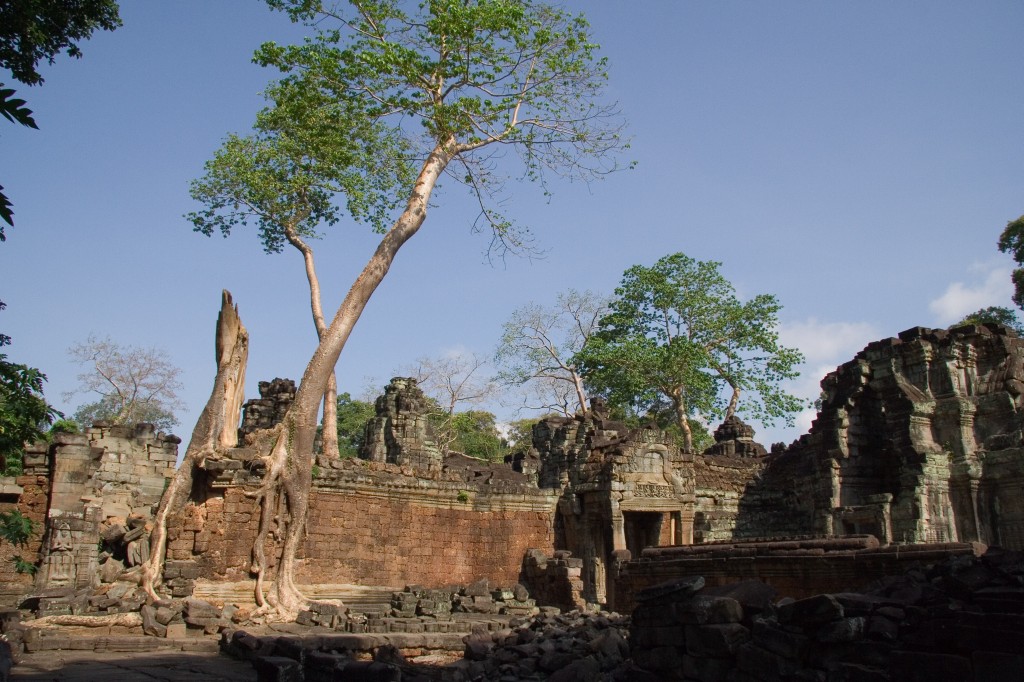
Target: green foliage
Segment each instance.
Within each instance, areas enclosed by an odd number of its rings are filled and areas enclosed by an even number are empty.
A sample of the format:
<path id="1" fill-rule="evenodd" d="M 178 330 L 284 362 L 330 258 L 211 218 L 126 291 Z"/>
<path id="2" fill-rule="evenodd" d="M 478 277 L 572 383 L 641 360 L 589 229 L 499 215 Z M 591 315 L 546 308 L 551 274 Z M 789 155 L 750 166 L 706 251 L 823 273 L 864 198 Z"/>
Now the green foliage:
<path id="1" fill-rule="evenodd" d="M 490 144 L 514 146 L 524 163 L 523 176 L 544 183 L 548 171 L 593 179 L 615 169 L 614 153 L 623 147 L 616 109 L 596 102 L 606 80 L 605 60 L 598 58 L 586 21 L 555 7 L 521 0 L 430 0 L 417 4 L 395 0 L 361 0 L 328 6 L 309 0 L 268 0 L 268 4 L 316 30 L 315 37 L 296 47 L 265 43 L 255 55 L 255 62 L 280 69 L 283 75 L 275 97 L 305 116 L 322 109 L 335 110 L 360 123 L 352 142 L 370 130 L 368 149 L 377 147 L 380 129 L 362 127 L 364 122 L 388 126 L 394 140 L 403 139 L 420 162 L 430 158 L 443 164 L 457 163 L 448 176 L 465 184 L 480 201 L 480 222 L 490 227 L 498 246 L 515 249 L 527 247 L 528 235 L 493 208 L 504 181 L 494 173 L 493 153 L 480 151 Z"/>
<path id="2" fill-rule="evenodd" d="M 776 329 L 780 303 L 771 295 L 759 295 L 746 302 L 739 301 L 731 284 L 719 272 L 720 263 L 697 261 L 679 252 L 661 259 L 653 267 L 635 266 L 626 271 L 610 306 L 611 312 L 600 321 L 599 333 L 593 334 L 574 360 L 582 369 L 588 385 L 615 405 L 627 406 L 636 414 L 657 414 L 668 405 L 685 434 L 684 418 L 698 417 L 703 422 L 722 418 L 737 409 L 767 424 L 780 417 L 789 423 L 804 404 L 778 387 L 780 381 L 798 376 L 794 367 L 804 359 L 798 351 L 780 346 Z M 755 394 L 759 400 L 739 400 L 741 393 Z"/>
<path id="3" fill-rule="evenodd" d="M 1014 220 L 1009 222 L 1001 234 L 998 243 L 998 247 L 1001 252 L 1010 254 L 1018 265 L 1024 265 L 1024 215 Z M 1015 290 L 1012 301 L 1024 311 L 1024 268 L 1016 268 L 1011 275 Z"/>
<path id="4" fill-rule="evenodd" d="M 244 138 L 232 134 L 206 165 L 204 177 L 191 183 L 190 196 L 206 206 L 203 210 L 187 214 L 196 231 L 209 236 L 218 231 L 226 238 L 234 227 L 254 221 L 266 253 L 279 253 L 292 234 L 302 239 L 319 238 L 318 226 L 337 224 L 342 214 L 336 198 L 344 194 L 349 215 L 355 220 L 368 222 L 376 232 L 384 232 L 401 197 L 411 185 L 411 168 L 401 142 L 379 123 L 361 116 L 360 110 L 333 104 L 307 93 L 305 98 L 281 86 L 271 86 L 266 95 L 273 104 L 258 114 L 253 134 Z"/>
<path id="5" fill-rule="evenodd" d="M 15 569 L 16 573 L 34 575 L 38 570 L 38 566 L 24 559 L 20 555 L 16 555 L 11 558 L 15 565 Z"/>
<path id="6" fill-rule="evenodd" d="M 495 462 L 502 461 L 508 450 L 507 444 L 502 438 L 497 428 L 495 415 L 489 412 L 481 410 L 470 410 L 454 414 L 451 421 L 454 439 L 450 449 L 462 452 L 467 455 Z"/>
<path id="7" fill-rule="evenodd" d="M 357 456 L 365 441 L 365 431 L 367 423 L 375 416 L 375 408 L 373 403 L 353 399 L 348 392 L 339 395 L 337 401 L 337 425 L 339 452 L 341 457 L 352 457 Z"/>
<path id="8" fill-rule="evenodd" d="M 990 306 L 974 312 L 966 316 L 953 326 L 973 324 L 979 325 L 988 323 L 1001 324 L 1013 330 L 1019 335 L 1024 336 L 1024 324 L 1022 324 L 1013 310 L 1002 306 Z"/>
<path id="9" fill-rule="evenodd" d="M 52 425 L 49 430 L 48 434 L 51 438 L 55 435 L 61 433 L 74 434 L 79 433 L 81 428 L 78 422 L 72 419 L 57 419 Z"/>
<path id="10" fill-rule="evenodd" d="M 456 497 L 457 501 L 461 503 L 465 503 L 469 501 L 470 497 L 468 491 L 460 490 Z"/>
<path id="11" fill-rule="evenodd" d="M 311 469 L 311 476 L 313 480 L 319 479 L 322 473 L 318 465 L 314 464 Z"/>
<path id="12" fill-rule="evenodd" d="M 39 129 L 32 116 L 32 111 L 26 107 L 24 100 L 14 98 L 15 90 L 3 87 L 3 83 L 0 83 L 0 114 L 9 121 L 35 129 Z M 0 220 L 13 227 L 13 211 L 12 204 L 3 192 L 4 187 L 0 186 Z M 0 242 L 5 241 L 6 237 L 3 226 L 0 224 Z"/>
<path id="13" fill-rule="evenodd" d="M 0 512 L 0 538 L 17 547 L 25 547 L 36 531 L 34 522 L 22 514 L 20 510 L 16 509 L 8 512 Z M 34 574 L 37 570 L 37 566 L 18 555 L 11 558 L 14 563 L 16 572 L 21 573 Z"/>
<path id="14" fill-rule="evenodd" d="M 529 449 L 532 445 L 532 432 L 534 425 L 547 416 L 556 416 L 552 412 L 551 414 L 534 417 L 515 420 L 508 424 L 507 439 L 513 449 L 517 451 Z"/>
<path id="15" fill-rule="evenodd" d="M 62 0 L 58 2 L 47 0 L 5 0 L 0 6 L 0 67 L 9 69 L 16 80 L 29 85 L 41 84 L 44 80 L 37 70 L 38 63 L 44 60 L 51 64 L 60 52 L 65 51 L 68 56 L 80 58 L 82 53 L 76 42 L 87 39 L 98 29 L 112 31 L 121 25 L 117 3 L 113 0 Z"/>
<path id="16" fill-rule="evenodd" d="M 4 540 L 18 547 L 25 547 L 35 532 L 35 525 L 33 521 L 22 514 L 20 510 L 15 509 L 7 512 L 0 512 L 0 539 Z"/>
<path id="17" fill-rule="evenodd" d="M 121 405 L 117 398 L 108 396 L 96 401 L 83 404 L 77 408 L 72 417 L 72 423 L 92 425 L 102 421 L 106 421 L 116 424 L 128 424 L 149 423 L 154 425 L 158 430 L 169 431 L 179 422 L 171 410 L 159 404 L 148 402 L 144 402 L 129 406 Z"/>
<path id="18" fill-rule="evenodd" d="M 46 439 L 46 428 L 61 414 L 43 399 L 43 383 L 47 377 L 37 369 L 23 364 L 9 362 L 6 354 L 0 353 L 0 467 L 0 474 L 9 475 L 20 473 L 24 444 Z M 10 338 L 0 333 L 0 347 L 10 344 Z"/>

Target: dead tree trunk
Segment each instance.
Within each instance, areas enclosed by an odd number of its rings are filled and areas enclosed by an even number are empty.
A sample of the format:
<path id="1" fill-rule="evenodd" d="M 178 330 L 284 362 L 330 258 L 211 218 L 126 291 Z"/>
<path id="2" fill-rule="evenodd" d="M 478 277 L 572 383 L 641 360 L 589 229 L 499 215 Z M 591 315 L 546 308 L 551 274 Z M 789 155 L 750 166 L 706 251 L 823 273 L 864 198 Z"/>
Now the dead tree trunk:
<path id="1" fill-rule="evenodd" d="M 195 468 L 201 468 L 207 459 L 216 456 L 219 451 L 236 446 L 239 416 L 244 394 L 244 386 L 248 349 L 248 334 L 239 317 L 237 307 L 232 305 L 231 294 L 225 290 L 222 294 L 222 303 L 217 323 L 216 344 L 217 373 L 212 394 L 198 419 L 184 457 L 162 498 L 154 519 L 154 527 L 150 540 L 150 557 L 142 566 L 143 587 L 152 599 L 158 599 L 155 589 L 161 578 L 166 555 L 167 523 L 170 514 L 184 507 L 192 490 Z"/>

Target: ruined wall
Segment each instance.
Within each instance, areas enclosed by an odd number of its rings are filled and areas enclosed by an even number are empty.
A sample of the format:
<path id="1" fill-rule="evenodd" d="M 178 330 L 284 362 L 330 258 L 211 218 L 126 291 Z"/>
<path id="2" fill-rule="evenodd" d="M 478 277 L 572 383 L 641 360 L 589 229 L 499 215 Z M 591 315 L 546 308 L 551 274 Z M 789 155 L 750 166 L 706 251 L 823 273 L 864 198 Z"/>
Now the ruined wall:
<path id="1" fill-rule="evenodd" d="M 822 592 L 836 592 L 864 586 L 884 576 L 901 574 L 908 568 L 944 560 L 951 557 L 980 555 L 986 548 L 975 543 L 943 543 L 882 547 L 873 536 L 855 536 L 844 538 L 816 538 L 747 542 L 740 541 L 681 547 L 663 547 L 644 550 L 642 557 L 623 564 L 616 581 L 614 609 L 625 614 L 632 611 L 637 595 L 644 589 L 671 581 L 701 575 L 708 586 L 721 586 L 743 580 L 756 580 L 772 586 L 781 597 L 803 598 Z"/>
<path id="2" fill-rule="evenodd" d="M 49 504 L 50 470 L 46 445 L 27 446 L 22 476 L 0 478 L 0 511 L 19 511 L 31 520 L 38 531 L 25 547 L 16 547 L 6 542 L 0 543 L 0 605 L 10 605 L 16 603 L 20 595 L 32 587 L 33 577 L 29 574 L 16 572 L 13 557 L 18 556 L 31 563 L 39 556 L 43 545 L 42 531 L 45 527 L 46 512 Z"/>
<path id="3" fill-rule="evenodd" d="M 43 530 L 40 564 L 35 583 L 41 588 L 82 587 L 98 584 L 100 577 L 99 565 L 109 557 L 101 554 L 100 541 L 105 530 L 113 526 L 123 527 L 130 517 L 137 519 L 135 535 L 117 548 L 126 561 L 126 544 L 135 541 L 135 565 L 148 555 L 145 525 L 152 516 L 175 466 L 179 438 L 159 433 L 149 423 L 134 426 L 97 425 L 80 434 L 58 434 L 49 446 L 30 452 L 26 457 L 26 467 L 46 468 L 50 473 L 49 501 Z M 122 532 L 117 539 L 125 538 Z"/>
<path id="4" fill-rule="evenodd" d="M 364 444 L 359 456 L 372 461 L 414 466 L 425 470 L 441 466 L 442 455 L 435 442 L 434 435 L 428 420 L 428 400 L 413 378 L 396 377 L 392 379 L 382 395 L 377 398 L 375 405 L 376 415 L 366 426 Z"/>
<path id="5" fill-rule="evenodd" d="M 349 458 L 321 472 L 312 489 L 306 539 L 299 556 L 298 579 L 303 583 L 350 583 L 399 587 L 412 583 L 432 587 L 471 582 L 484 576 L 497 584 L 517 583 L 522 559 L 529 547 L 554 550 L 553 513 L 557 498 L 509 477 L 477 476 L 486 466 L 473 471 L 458 466 L 431 474 L 391 465 Z M 258 515 L 254 501 L 244 495 L 259 482 L 240 467 L 225 469 L 213 482 L 204 502 L 189 505 L 172 520 L 167 554 L 175 573 L 227 581 L 250 580 L 251 549 L 257 531 Z M 177 583 L 183 593 L 188 587 L 183 579 Z M 268 545 L 268 556 L 276 555 Z"/>
<path id="6" fill-rule="evenodd" d="M 874 342 L 823 380 L 824 402 L 810 432 L 780 455 L 769 457 L 765 473 L 747 490 L 737 532 L 760 527 L 759 535 L 772 534 L 789 523 L 779 520 L 779 508 L 803 525 L 791 530 L 828 536 L 870 532 L 885 543 L 976 541 L 1024 549 L 1024 502 L 1018 490 L 1024 481 L 1024 450 L 1022 444 L 1024 377 L 1024 342 L 1006 328 L 996 325 L 969 326 L 945 330 L 913 328 L 895 338 Z M 778 499 L 779 491 L 793 490 L 790 501 Z"/>

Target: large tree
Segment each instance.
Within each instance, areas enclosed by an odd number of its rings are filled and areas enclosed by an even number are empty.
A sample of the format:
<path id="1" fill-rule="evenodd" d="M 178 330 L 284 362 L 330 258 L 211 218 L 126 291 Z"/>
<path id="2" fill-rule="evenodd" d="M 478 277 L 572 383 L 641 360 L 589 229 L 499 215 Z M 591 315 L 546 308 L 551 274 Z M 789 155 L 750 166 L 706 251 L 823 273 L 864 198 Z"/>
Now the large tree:
<path id="1" fill-rule="evenodd" d="M 347 392 L 339 395 L 337 399 L 337 422 L 336 435 L 340 457 L 354 457 L 358 455 L 365 441 L 366 425 L 376 415 L 374 402 L 355 399 Z"/>
<path id="2" fill-rule="evenodd" d="M 598 57 L 585 19 L 548 5 L 520 0 L 431 0 L 418 4 L 388 0 L 354 0 L 347 5 L 327 7 L 315 0 L 270 0 L 272 5 L 288 11 L 293 20 L 308 22 L 316 34 L 302 45 L 286 47 L 268 43 L 258 52 L 257 61 L 282 69 L 281 89 L 315 110 L 326 102 L 342 103 L 344 109 L 386 124 L 418 149 L 418 170 L 411 190 L 402 199 L 402 210 L 345 296 L 307 366 L 288 414 L 261 445 L 267 472 L 260 490 L 261 526 L 254 545 L 257 598 L 280 617 L 292 618 L 306 601 L 295 584 L 295 555 L 303 537 L 310 490 L 313 444 L 316 435 L 318 407 L 335 364 L 368 301 L 389 270 L 399 249 L 422 228 L 437 183 L 444 174 L 466 184 L 480 201 L 481 215 L 499 246 L 516 247 L 524 242 L 512 223 L 495 212 L 489 200 L 500 186 L 494 150 L 499 147 L 519 151 L 526 177 L 544 182 L 549 171 L 593 179 L 615 168 L 616 152 L 622 148 L 621 122 L 613 105 L 603 105 L 598 98 L 606 78 L 604 61 Z M 275 535 L 284 539 L 273 590 L 263 594 L 269 564 L 262 551 L 275 523 Z M 159 574 L 165 534 L 155 531 L 155 551 L 144 573 L 149 591 Z M 158 518 L 163 529 L 167 515 Z"/>
<path id="3" fill-rule="evenodd" d="M 165 350 L 153 347 L 122 346 L 108 338 L 90 336 L 86 341 L 72 346 L 68 349 L 69 358 L 86 369 L 78 377 L 78 387 L 64 394 L 66 400 L 78 395 L 92 395 L 96 399 L 79 407 L 74 416 L 75 421 L 86 428 L 99 419 L 119 424 L 151 423 L 163 430 L 168 430 L 179 422 L 173 412 L 185 406 L 178 394 L 182 387 L 179 378 L 181 371 L 170 359 Z"/>
<path id="4" fill-rule="evenodd" d="M 1000 251 L 1010 254 L 1019 266 L 1024 266 L 1024 215 L 1008 223 L 998 239 L 998 247 Z M 1012 279 L 1015 289 L 1012 301 L 1024 311 L 1024 267 L 1017 267 L 1012 273 Z"/>
<path id="5" fill-rule="evenodd" d="M 21 472 L 23 445 L 46 438 L 45 428 L 61 415 L 43 398 L 43 383 L 47 378 L 38 369 L 22 364 L 9 361 L 5 353 L 0 353 L 0 476 Z M 10 344 L 10 337 L 0 332 L 0 348 Z M 0 301 L 0 311 L 6 306 Z"/>
<path id="6" fill-rule="evenodd" d="M 526 408 L 558 413 L 568 416 L 587 409 L 588 398 L 583 377 L 573 360 L 597 328 L 598 322 L 608 311 L 606 299 L 589 291 L 581 292 L 570 290 L 558 295 L 554 306 L 546 307 L 533 303 L 516 310 L 505 324 L 502 338 L 495 356 L 502 369 L 498 376 L 499 380 L 508 385 L 525 386 L 531 389 L 523 403 Z"/>
<path id="7" fill-rule="evenodd" d="M 626 271 L 606 315 L 574 361 L 581 367 L 589 385 L 616 404 L 656 410 L 662 400 L 668 400 L 683 437 L 684 448 L 693 450 L 693 435 L 689 419 L 694 416 L 706 420 L 731 416 L 740 408 L 767 423 L 780 416 L 789 422 L 804 405 L 779 387 L 779 381 L 797 376 L 795 366 L 804 360 L 800 352 L 778 345 L 777 315 L 781 307 L 774 296 L 763 294 L 744 302 L 738 299 L 732 286 L 719 272 L 720 263 L 697 261 L 679 252 L 661 259 L 651 267 L 635 266 Z M 740 402 L 743 393 L 756 395 L 757 399 Z"/>
<path id="8" fill-rule="evenodd" d="M 43 83 L 44 79 L 37 69 L 39 62 L 44 60 L 51 64 L 62 51 L 75 59 L 82 56 L 77 42 L 86 39 L 96 30 L 113 30 L 121 25 L 117 3 L 113 0 L 4 0 L 0 5 L 0 68 L 8 70 L 14 80 L 30 86 Z M 9 120 L 31 128 L 38 128 L 23 100 L 14 97 L 14 91 L 0 83 L 0 114 Z M 12 206 L 0 187 L 0 220 L 13 227 Z M 5 240 L 4 227 L 0 223 L 0 241 Z"/>
<path id="9" fill-rule="evenodd" d="M 351 219 L 368 222 L 376 232 L 384 232 L 403 188 L 408 185 L 411 168 L 403 155 L 402 140 L 378 123 L 350 109 L 321 100 L 314 108 L 309 101 L 292 98 L 286 88 L 272 87 L 266 94 L 272 104 L 259 113 L 251 136 L 230 135 L 206 165 L 204 176 L 190 184 L 191 197 L 204 205 L 205 209 L 187 214 L 196 231 L 209 236 L 218 231 L 226 238 L 235 227 L 255 222 L 265 253 L 280 253 L 288 243 L 301 255 L 309 289 L 311 313 L 318 340 L 327 328 L 311 241 L 321 237 L 320 228 L 337 224 L 343 215 L 341 200 Z M 331 459 L 340 456 L 337 435 L 337 384 L 333 371 L 323 397 L 323 451 Z M 364 140 L 375 140 L 375 145 L 367 145 Z"/>

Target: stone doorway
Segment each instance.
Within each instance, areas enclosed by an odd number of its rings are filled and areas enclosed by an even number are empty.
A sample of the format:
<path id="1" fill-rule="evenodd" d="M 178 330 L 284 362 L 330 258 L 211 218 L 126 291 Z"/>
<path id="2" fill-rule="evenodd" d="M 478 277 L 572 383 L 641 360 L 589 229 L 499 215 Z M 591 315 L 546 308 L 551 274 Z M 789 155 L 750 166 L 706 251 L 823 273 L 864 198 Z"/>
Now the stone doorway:
<path id="1" fill-rule="evenodd" d="M 638 558 L 643 548 L 660 545 L 663 513 L 659 512 L 639 511 L 622 511 L 626 546 L 633 558 Z"/>

